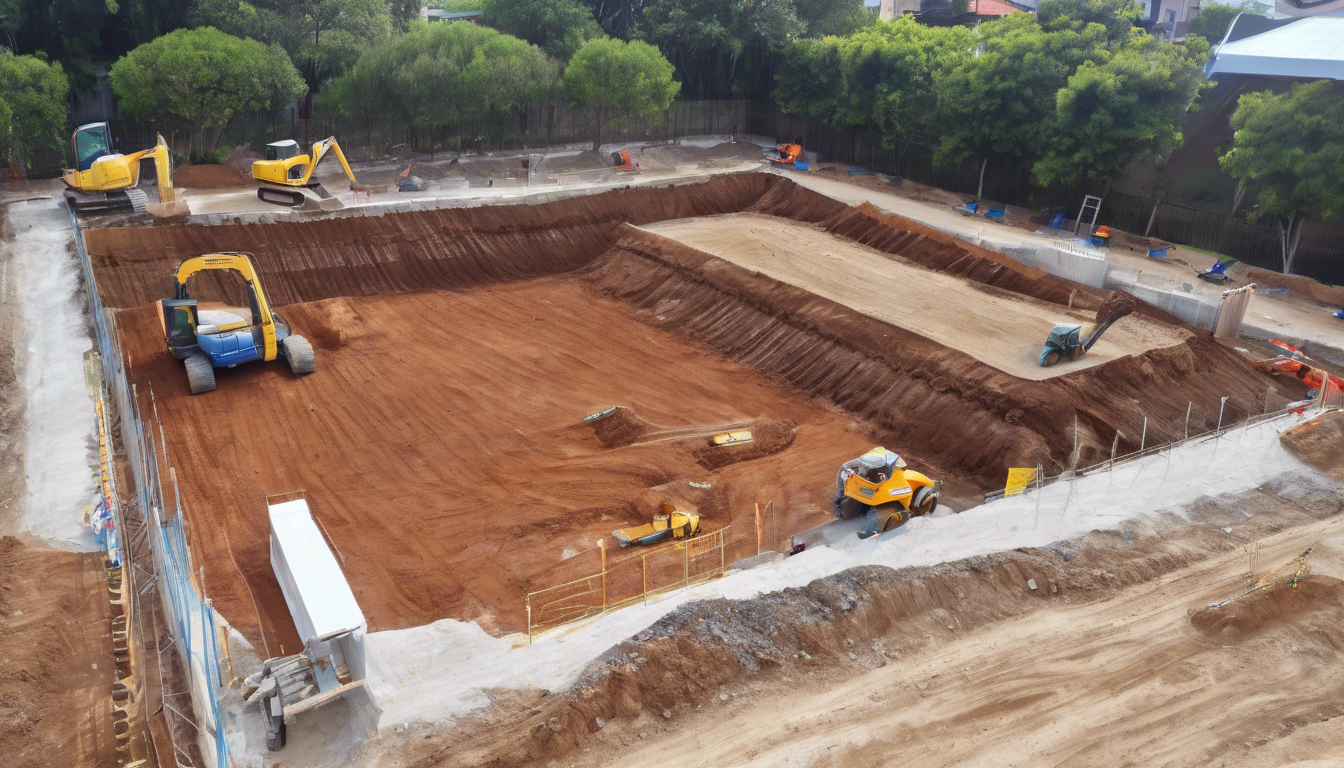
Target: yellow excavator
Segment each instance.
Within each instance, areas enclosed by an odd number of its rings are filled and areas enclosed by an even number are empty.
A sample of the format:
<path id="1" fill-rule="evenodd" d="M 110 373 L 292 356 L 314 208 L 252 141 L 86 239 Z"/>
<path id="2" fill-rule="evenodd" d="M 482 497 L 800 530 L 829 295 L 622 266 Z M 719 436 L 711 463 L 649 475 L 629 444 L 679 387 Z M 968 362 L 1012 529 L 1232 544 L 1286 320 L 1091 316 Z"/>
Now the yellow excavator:
<path id="1" fill-rule="evenodd" d="M 329 151 L 334 151 L 352 185 L 356 185 L 357 181 L 336 139 L 332 136 L 313 144 L 309 153 L 303 154 L 296 140 L 284 140 L 266 145 L 264 159 L 253 162 L 253 178 L 263 184 L 258 190 L 258 198 L 265 202 L 290 207 L 302 206 L 308 198 L 299 188 L 311 189 L 318 197 L 320 209 L 327 210 L 341 207 L 340 203 L 319 183 L 312 180 L 315 169 Z"/>
<path id="2" fill-rule="evenodd" d="M 248 254 L 231 252 L 199 255 L 183 261 L 175 271 L 175 297 L 160 301 L 160 318 L 171 355 L 184 362 L 191 394 L 198 394 L 214 390 L 216 385 L 214 369 L 231 367 L 256 360 L 271 361 L 283 356 L 294 374 L 301 375 L 315 371 L 315 358 L 311 343 L 301 336 L 292 333 L 289 324 L 277 313 L 272 312 Z M 220 314 L 223 322 L 202 322 L 197 300 L 188 295 L 186 283 L 193 275 L 205 270 L 230 270 L 241 274 L 247 285 L 251 316 L 250 321 L 225 310 L 209 310 Z"/>
<path id="3" fill-rule="evenodd" d="M 74 133 L 71 140 L 76 167 L 63 171 L 63 179 L 67 186 L 64 199 L 75 212 L 92 213 L 128 209 L 160 216 L 184 215 L 189 212 L 185 202 L 178 201 L 172 182 L 172 162 L 166 142 L 160 134 L 153 148 L 125 155 L 115 152 L 108 122 L 81 125 Z M 151 202 L 146 192 L 138 187 L 141 160 L 149 158 L 154 161 L 157 179 L 158 201 Z"/>

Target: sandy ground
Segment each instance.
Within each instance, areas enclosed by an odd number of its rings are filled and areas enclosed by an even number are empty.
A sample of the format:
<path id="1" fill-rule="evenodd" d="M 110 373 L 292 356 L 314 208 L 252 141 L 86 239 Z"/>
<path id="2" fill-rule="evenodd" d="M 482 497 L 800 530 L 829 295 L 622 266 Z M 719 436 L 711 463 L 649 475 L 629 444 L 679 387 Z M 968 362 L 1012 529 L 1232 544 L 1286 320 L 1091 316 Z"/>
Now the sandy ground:
<path id="1" fill-rule="evenodd" d="M 876 184 L 863 186 L 820 174 L 789 174 L 798 183 L 844 202 L 854 204 L 867 201 L 884 210 L 904 216 L 985 244 L 989 247 L 1029 246 L 1046 248 L 1058 240 L 1054 237 L 1031 230 L 991 223 L 979 217 L 965 217 L 952 210 L 951 205 L 922 201 L 878 189 Z M 1259 293 L 1253 299 L 1245 320 L 1247 324 L 1292 338 L 1306 339 L 1344 350 L 1344 322 L 1332 317 L 1324 306 L 1298 298 Z M 1117 268 L 1173 279 L 1178 286 L 1183 282 L 1190 282 L 1198 290 L 1209 295 L 1219 295 L 1219 290 L 1194 279 L 1194 268 L 1207 269 L 1215 260 L 1214 256 L 1184 248 L 1176 248 L 1171 255 L 1187 262 L 1189 266 L 1170 260 L 1165 263 L 1147 257 L 1145 253 L 1114 248 L 1107 251 L 1107 257 Z"/>
<path id="2" fill-rule="evenodd" d="M 1314 545 L 1312 583 L 1271 595 L 1271 617 L 1240 630 L 1206 633 L 1191 625 L 1191 611 L 1238 593 L 1248 559 L 1240 551 L 1180 570 L 1091 605 L 1051 607 L 925 648 L 909 661 L 896 660 L 856 677 L 787 686 L 733 703 L 730 718 L 714 710 L 683 720 L 674 734 L 637 741 L 612 752 L 576 761 L 578 765 L 664 766 L 670 753 L 687 766 L 884 766 L 911 760 L 923 766 L 1141 765 L 1198 766 L 1264 764 L 1337 764 L 1344 756 L 1344 743 L 1318 734 L 1339 732 L 1344 684 L 1338 663 L 1344 560 L 1344 520 L 1338 517 L 1261 540 L 1258 562 L 1262 568 L 1277 567 Z M 1292 750 L 1274 743 L 1275 738 L 1295 732 Z"/>
<path id="3" fill-rule="evenodd" d="M 116 742 L 113 734 L 111 688 L 115 673 L 110 632 L 111 611 L 101 559 L 98 554 L 64 552 L 23 543 L 14 537 L 0 537 L 0 657 L 0 753 L 6 756 L 6 764 L 18 768 L 47 768 L 54 766 L 101 768 L 117 764 Z"/>
<path id="4" fill-rule="evenodd" d="M 1071 317 L 1056 306 L 908 264 L 881 252 L 800 223 L 753 213 L 663 222 L 643 228 L 840 303 L 875 318 L 918 333 L 1020 378 L 1042 380 L 1152 349 L 1173 346 L 1188 338 L 1188 332 L 1134 314 L 1117 322 L 1083 358 L 1043 369 L 1037 362 L 1040 346 L 1057 322 L 1083 323 L 1085 333 L 1092 325 L 1081 317 Z"/>
<path id="5" fill-rule="evenodd" d="M 15 303 L 6 302 L 5 319 L 14 324 L 3 330 L 13 334 L 15 383 L 24 419 L 23 495 L 9 502 L 18 506 L 19 516 L 0 520 L 0 532 L 27 534 L 66 549 L 92 550 L 92 535 L 80 520 L 97 498 L 97 451 L 94 401 L 85 380 L 84 355 L 93 345 L 82 281 L 67 214 L 52 200 L 14 203 L 8 207 L 4 241 L 6 290 L 14 290 Z M 0 386 L 7 384 L 0 370 Z"/>
<path id="6" fill-rule="evenodd" d="M 250 641 L 273 655 L 298 646 L 268 560 L 263 496 L 302 489 L 331 538 L 373 631 L 421 625 L 444 617 L 476 620 L 495 633 L 525 629 L 523 588 L 534 577 L 542 587 L 568 580 L 547 571 L 565 558 L 582 553 L 574 577 L 597 571 L 596 543 L 617 528 L 644 522 L 635 502 L 655 486 L 682 479 L 713 483 L 723 495 L 701 510 L 710 529 L 737 521 L 774 494 L 799 500 L 793 526 L 808 528 L 826 519 L 833 467 L 872 446 L 849 421 L 756 373 L 636 321 L 630 309 L 567 280 L 543 279 L 486 289 L 331 300 L 283 307 L 284 316 L 317 346 L 318 372 L 297 380 L 278 362 L 219 372 L 217 391 L 190 397 L 181 365 L 166 353 L 152 306 L 118 314 L 133 379 L 144 393 L 152 387 L 182 488 L 190 545 L 204 566 L 214 604 Z M 766 418 L 797 423 L 798 438 L 784 453 L 710 473 L 682 443 L 669 441 L 605 450 L 579 418 L 613 404 L 627 405 L 644 419 L 667 427 L 710 426 Z"/>

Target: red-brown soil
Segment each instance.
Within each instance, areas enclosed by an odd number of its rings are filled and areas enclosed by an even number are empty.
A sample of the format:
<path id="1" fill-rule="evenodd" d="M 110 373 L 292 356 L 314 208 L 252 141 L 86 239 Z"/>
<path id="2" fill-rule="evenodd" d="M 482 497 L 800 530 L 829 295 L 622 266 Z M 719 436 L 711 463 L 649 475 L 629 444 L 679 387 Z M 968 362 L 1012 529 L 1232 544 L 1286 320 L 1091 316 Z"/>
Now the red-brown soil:
<path id="1" fill-rule="evenodd" d="M 13 768 L 110 768 L 118 763 L 112 717 L 112 687 L 115 669 L 110 628 L 111 612 L 102 560 L 98 554 L 64 552 L 26 544 L 10 536 L 0 537 L 0 753 Z"/>
<path id="2" fill-rule="evenodd" d="M 229 189 L 252 186 L 256 184 L 252 179 L 244 175 L 236 166 L 225 164 L 185 165 L 173 171 L 174 185 L 191 189 Z"/>
<path id="3" fill-rule="evenodd" d="M 295 379 L 280 362 L 220 371 L 216 392 L 190 397 L 180 363 L 165 353 L 153 306 L 122 312 L 118 318 L 132 380 L 143 394 L 152 388 L 183 494 L 190 546 L 205 568 L 211 596 L 226 618 L 271 654 L 298 648 L 268 562 L 265 495 L 302 489 L 327 531 L 373 630 L 415 626 L 446 617 L 475 619 L 498 631 L 524 628 L 523 588 L 531 577 L 576 552 L 590 554 L 596 571 L 595 543 L 617 528 L 648 521 L 636 502 L 647 489 L 679 479 L 705 480 L 726 488 L 725 509 L 702 510 L 711 529 L 750 515 L 754 503 L 795 498 L 794 514 L 809 526 L 825 521 L 834 467 L 872 446 L 869 437 L 816 402 L 737 364 L 638 322 L 629 308 L 568 280 L 544 278 L 485 289 L 329 300 L 284 307 L 286 317 L 317 344 L 317 373 Z M 787 419 L 799 425 L 792 446 L 782 453 L 727 467 L 716 476 L 701 466 L 695 450 L 679 439 L 607 449 L 579 419 L 611 403 L 628 404 L 651 421 L 672 428 Z"/>
<path id="4" fill-rule="evenodd" d="M 1286 449 L 1302 462 L 1329 475 L 1337 480 L 1344 481 L 1344 412 L 1335 410 L 1327 412 L 1311 420 L 1288 429 L 1280 436 L 1280 440 Z"/>
<path id="5" fill-rule="evenodd" d="M 616 527 L 648 521 L 636 514 L 637 499 L 656 486 L 711 476 L 727 501 L 707 500 L 710 530 L 732 519 L 748 532 L 752 505 L 774 500 L 778 539 L 826 519 L 835 466 L 879 442 L 905 455 L 912 466 L 946 481 L 944 498 L 965 503 L 1002 482 L 1007 467 L 1043 465 L 1051 475 L 1066 465 L 1077 440 L 1083 464 L 1107 455 L 1118 432 L 1121 453 L 1137 447 L 1146 416 L 1148 444 L 1180 436 L 1188 403 L 1193 402 L 1192 433 L 1217 417 L 1220 398 L 1228 395 L 1226 421 L 1257 413 L 1271 382 L 1202 332 L 1181 343 L 1042 381 L 1020 380 L 917 334 L 626 224 L 744 211 L 789 216 L 933 269 L 1059 305 L 1094 310 L 1106 298 L 951 238 L 822 197 L 775 176 L 745 173 L 695 185 L 614 192 L 540 205 L 440 210 L 369 218 L 341 216 L 300 223 L 206 227 L 159 226 L 87 232 L 101 294 L 109 307 L 139 307 L 117 314 L 124 352 L 143 397 L 152 386 L 182 488 L 193 550 L 205 565 L 211 595 L 228 619 L 272 653 L 297 646 L 267 560 L 264 495 L 303 489 L 333 540 L 373 629 L 405 627 L 447 617 L 478 620 L 497 632 L 522 628 L 524 589 L 550 585 L 557 563 L 596 562 L 594 544 Z M 182 257 L 213 250 L 251 251 L 274 304 L 318 349 L 318 373 L 294 380 L 279 362 L 220 372 L 218 391 L 191 398 L 180 364 L 167 355 L 150 301 L 167 294 L 171 270 Z M 700 429 L 759 420 L 797 424 L 794 442 L 780 453 L 707 471 L 683 440 L 605 448 L 580 417 L 619 404 L 659 429 Z M 234 300 L 228 281 L 202 274 L 191 287 L 202 300 Z"/>

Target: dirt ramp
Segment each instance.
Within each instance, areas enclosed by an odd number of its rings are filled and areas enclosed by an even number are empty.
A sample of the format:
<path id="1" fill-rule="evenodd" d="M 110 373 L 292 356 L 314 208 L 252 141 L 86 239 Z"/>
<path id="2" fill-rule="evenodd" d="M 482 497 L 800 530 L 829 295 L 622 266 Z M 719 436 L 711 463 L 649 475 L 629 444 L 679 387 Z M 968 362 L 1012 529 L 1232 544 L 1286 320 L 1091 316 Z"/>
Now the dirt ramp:
<path id="1" fill-rule="evenodd" d="M 1312 574 L 1297 580 L 1295 584 L 1285 583 L 1275 585 L 1218 607 L 1206 606 L 1193 612 L 1190 618 L 1191 624 L 1201 632 L 1225 641 L 1244 638 L 1276 625 L 1290 622 L 1309 623 L 1328 613 L 1333 619 L 1339 619 L 1344 605 L 1344 582 L 1334 577 Z"/>
<path id="2" fill-rule="evenodd" d="M 627 446 L 638 442 L 646 435 L 659 428 L 642 419 L 627 407 L 617 406 L 610 415 L 602 416 L 591 422 L 592 431 L 604 448 L 612 449 Z"/>
<path id="3" fill-rule="evenodd" d="M 1344 412 L 1335 410 L 1327 412 L 1316 418 L 1286 430 L 1280 437 L 1281 442 L 1288 451 L 1305 464 L 1327 474 L 1337 480 L 1344 481 Z"/>
<path id="4" fill-rule="evenodd" d="M 619 243 L 579 273 L 599 291 L 634 305 L 649 324 L 672 330 L 847 411 L 871 427 L 875 440 L 918 461 L 920 469 L 961 485 L 962 493 L 1000 488 L 1008 468 L 1043 466 L 1052 475 L 1067 467 L 1077 434 L 1084 466 L 1107 456 L 1118 433 L 1121 453 L 1136 449 L 1148 417 L 1147 443 L 1180 438 L 1188 406 L 1195 426 L 1216 420 L 1221 397 L 1229 395 L 1230 414 L 1258 413 L 1271 381 L 1205 335 L 1192 335 L 1183 343 L 1041 381 L 1029 381 L 1005 373 L 970 356 L 808 292 L 651 233 L 627 226 Z"/>
<path id="5" fill-rule="evenodd" d="M 741 462 L 749 461 L 781 452 L 793 444 L 797 434 L 796 424 L 791 421 L 754 421 L 739 430 L 750 432 L 751 436 L 750 442 L 728 445 L 715 445 L 709 440 L 699 440 L 699 445 L 692 447 L 692 452 L 699 464 L 710 471 Z"/>

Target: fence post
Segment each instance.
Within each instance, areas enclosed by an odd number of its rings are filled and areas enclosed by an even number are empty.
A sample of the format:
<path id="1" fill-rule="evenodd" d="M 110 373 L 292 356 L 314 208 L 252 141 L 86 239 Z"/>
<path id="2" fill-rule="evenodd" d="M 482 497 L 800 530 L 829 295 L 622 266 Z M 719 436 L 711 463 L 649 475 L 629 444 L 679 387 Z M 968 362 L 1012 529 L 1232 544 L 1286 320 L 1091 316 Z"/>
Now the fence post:
<path id="1" fill-rule="evenodd" d="M 530 597 L 531 597 L 530 593 L 526 593 L 526 600 L 527 628 L 529 646 L 532 642 L 533 637 L 532 628 L 532 609 Z"/>
<path id="2" fill-rule="evenodd" d="M 1148 417 L 1144 417 L 1143 429 L 1141 439 L 1140 453 L 1142 453 L 1146 445 L 1146 432 L 1148 420 Z"/>
<path id="3" fill-rule="evenodd" d="M 647 579 L 648 575 L 647 570 L 647 555 L 643 555 L 641 558 L 642 562 L 642 571 L 643 589 L 642 593 L 644 605 L 647 606 Z"/>
<path id="4" fill-rule="evenodd" d="M 684 587 L 689 586 L 689 570 L 690 548 L 691 541 L 688 539 L 683 542 L 684 558 Z"/>
<path id="5" fill-rule="evenodd" d="M 607 571 L 606 550 L 605 537 L 599 541 L 599 547 L 601 555 L 601 575 L 602 597 L 602 606 L 605 611 L 607 605 Z"/>
<path id="6" fill-rule="evenodd" d="M 1185 439 L 1189 439 L 1189 429 L 1188 429 L 1192 406 L 1192 401 L 1188 402 L 1187 413 L 1185 419 L 1184 435 Z"/>
<path id="7" fill-rule="evenodd" d="M 760 508 L 758 502 L 755 505 L 755 526 L 757 542 L 757 555 L 761 555 L 762 539 L 762 532 Z"/>

